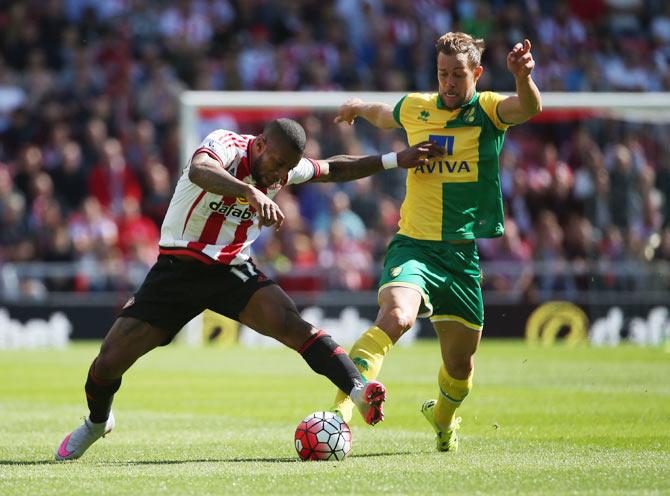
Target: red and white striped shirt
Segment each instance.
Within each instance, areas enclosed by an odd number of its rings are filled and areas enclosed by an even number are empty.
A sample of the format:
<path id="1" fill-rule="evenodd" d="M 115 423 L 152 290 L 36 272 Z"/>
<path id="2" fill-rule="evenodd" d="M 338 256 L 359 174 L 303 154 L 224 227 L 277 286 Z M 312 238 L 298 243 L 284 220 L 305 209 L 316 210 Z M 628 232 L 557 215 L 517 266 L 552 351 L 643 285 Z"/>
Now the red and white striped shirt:
<path id="1" fill-rule="evenodd" d="M 190 160 L 178 182 L 161 228 L 160 253 L 187 255 L 209 264 L 215 263 L 233 265 L 244 264 L 250 257 L 250 246 L 260 233 L 259 221 L 255 211 L 244 198 L 226 197 L 208 192 L 191 182 L 188 177 Z M 193 155 L 204 152 L 219 162 L 231 175 L 248 184 L 255 184 L 250 170 L 253 141 L 255 137 L 251 135 L 241 135 L 225 130 L 216 130 L 205 138 Z M 303 157 L 296 166 L 290 170 L 285 180 L 260 190 L 270 198 L 274 197 L 284 185 L 302 183 L 320 175 L 318 162 Z"/>

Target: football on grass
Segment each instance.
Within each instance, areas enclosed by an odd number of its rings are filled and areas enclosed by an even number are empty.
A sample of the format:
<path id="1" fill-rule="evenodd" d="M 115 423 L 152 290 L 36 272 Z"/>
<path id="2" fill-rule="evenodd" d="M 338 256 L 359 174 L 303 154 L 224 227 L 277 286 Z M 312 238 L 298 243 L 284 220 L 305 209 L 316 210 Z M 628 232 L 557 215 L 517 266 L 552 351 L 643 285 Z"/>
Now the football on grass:
<path id="1" fill-rule="evenodd" d="M 313 413 L 304 418 L 296 428 L 294 439 L 295 448 L 302 460 L 343 460 L 350 451 L 352 439 L 349 426 L 338 416 L 333 413 L 321 411 Z"/>

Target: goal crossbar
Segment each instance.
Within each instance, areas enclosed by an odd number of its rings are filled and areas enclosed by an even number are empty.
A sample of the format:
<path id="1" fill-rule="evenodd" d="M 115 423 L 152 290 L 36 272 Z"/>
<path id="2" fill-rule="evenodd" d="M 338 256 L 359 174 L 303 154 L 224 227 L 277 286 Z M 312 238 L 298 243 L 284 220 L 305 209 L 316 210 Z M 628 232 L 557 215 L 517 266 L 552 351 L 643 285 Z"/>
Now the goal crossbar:
<path id="1" fill-rule="evenodd" d="M 345 101 L 355 97 L 367 101 L 375 101 L 394 105 L 407 93 L 389 92 L 340 92 L 307 91 L 301 92 L 240 91 L 232 92 L 206 91 L 185 91 L 180 96 L 180 132 L 182 165 L 189 159 L 189 154 L 197 145 L 199 139 L 196 135 L 197 113 L 199 108 L 240 110 L 247 109 L 286 109 L 323 111 L 336 109 Z M 643 93 L 601 92 L 597 93 L 579 92 L 547 92 L 542 94 L 543 109 L 547 110 L 551 109 L 576 110 L 584 109 L 606 113 L 613 117 L 623 117 L 633 120 L 649 122 L 667 122 L 670 118 L 670 93 L 653 92 Z"/>

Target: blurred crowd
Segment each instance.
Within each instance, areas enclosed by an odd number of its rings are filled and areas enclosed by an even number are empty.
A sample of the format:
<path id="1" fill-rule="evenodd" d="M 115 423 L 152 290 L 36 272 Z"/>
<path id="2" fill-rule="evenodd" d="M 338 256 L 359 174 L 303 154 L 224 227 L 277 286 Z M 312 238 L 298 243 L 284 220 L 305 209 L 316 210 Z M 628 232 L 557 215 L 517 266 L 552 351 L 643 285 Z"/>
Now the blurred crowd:
<path id="1" fill-rule="evenodd" d="M 33 261 L 76 262 L 82 267 L 77 276 L 27 280 L 20 290 L 29 295 L 51 290 L 97 291 L 133 289 L 156 258 L 160 224 L 179 173 L 178 96 L 182 90 L 319 90 L 431 91 L 435 89 L 434 42 L 445 31 L 461 30 L 488 40 L 479 90 L 513 91 L 515 83 L 506 70 L 505 57 L 512 44 L 530 37 L 537 66 L 534 75 L 542 91 L 670 91 L 670 2 L 662 0 L 508 0 L 237 0 L 17 0 L 0 5 L 0 263 Z M 670 260 L 670 160 L 668 126 L 583 119 L 576 121 L 538 122 L 510 131 L 502 158 L 502 181 L 508 218 L 506 237 L 479 243 L 483 261 L 534 261 L 571 267 L 542 276 L 527 271 L 495 272 L 484 277 L 485 286 L 536 300 L 556 290 L 574 291 L 595 285 L 604 289 L 636 289 L 635 277 L 619 277 L 629 261 Z M 255 253 L 260 265 L 289 289 L 370 289 L 375 285 L 386 244 L 396 229 L 404 183 L 401 171 L 394 171 L 346 185 L 323 184 L 295 187 L 278 198 L 288 221 L 277 235 L 263 234 Z M 318 158 L 340 153 L 361 154 L 402 148 L 404 140 L 400 132 L 378 132 L 361 123 L 354 129 L 331 124 L 332 115 L 301 116 L 310 138 L 306 155 Z M 580 276 L 579 268 L 592 262 L 612 264 L 612 276 Z M 261 122 L 237 131 L 259 133 Z"/>

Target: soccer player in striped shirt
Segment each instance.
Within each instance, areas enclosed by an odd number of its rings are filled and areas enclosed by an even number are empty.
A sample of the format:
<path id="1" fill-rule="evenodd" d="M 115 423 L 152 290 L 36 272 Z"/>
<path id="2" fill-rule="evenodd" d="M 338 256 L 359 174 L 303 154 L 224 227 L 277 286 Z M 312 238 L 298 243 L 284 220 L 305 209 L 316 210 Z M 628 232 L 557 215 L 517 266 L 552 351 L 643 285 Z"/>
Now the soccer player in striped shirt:
<path id="1" fill-rule="evenodd" d="M 99 353 L 90 366 L 85 386 L 89 415 L 80 426 L 65 437 L 56 451 L 56 460 L 78 459 L 91 444 L 111 430 L 115 423 L 111 410 L 113 397 L 121 385 L 122 376 L 138 358 L 156 347 L 168 344 L 185 324 L 207 308 L 234 319 L 261 333 L 272 337 L 298 352 L 314 371 L 327 377 L 352 398 L 367 423 L 373 425 L 383 419 L 384 386 L 376 381 L 365 382 L 349 357 L 324 331 L 316 329 L 301 318 L 293 302 L 280 287 L 256 268 L 250 256 L 250 247 L 263 226 L 280 226 L 285 217 L 273 199 L 283 186 L 311 181 L 346 181 L 370 175 L 386 169 L 379 156 L 339 156 L 324 160 L 313 160 L 302 157 L 306 139 L 303 127 L 288 118 L 269 122 L 261 135 L 253 136 L 218 130 L 209 134 L 194 153 L 178 182 L 161 229 L 160 256 L 138 291 L 126 304 L 104 340 Z M 408 167 L 428 163 L 427 156 L 443 153 L 441 147 L 425 142 L 398 153 L 393 165 Z"/>
<path id="2" fill-rule="evenodd" d="M 402 206 L 398 232 L 388 247 L 379 288 L 380 310 L 375 324 L 361 336 L 349 354 L 367 379 L 377 378 L 385 355 L 402 334 L 412 326 L 417 316 L 430 317 L 441 347 L 442 362 L 438 375 L 439 394 L 437 399 L 424 402 L 422 412 L 436 433 L 438 451 L 457 450 L 460 419 L 454 414 L 471 389 L 473 373 L 473 356 L 479 344 L 483 327 L 483 307 L 476 239 L 502 236 L 504 231 L 502 198 L 499 175 L 499 158 L 507 128 L 525 121 L 541 111 L 541 96 L 531 77 L 534 66 L 530 42 L 517 43 L 507 55 L 507 68 L 516 79 L 516 94 L 508 97 L 489 91 L 478 93 L 475 86 L 484 69 L 480 63 L 485 42 L 463 33 L 450 32 L 442 36 L 436 44 L 438 91 L 434 93 L 409 93 L 393 107 L 380 103 L 370 103 L 355 99 L 340 106 L 336 122 L 351 122 L 360 115 L 378 128 L 404 128 L 410 144 L 428 140 L 441 144 L 446 150 L 445 155 L 431 160 L 428 166 L 418 165 L 407 174 L 405 199 Z M 344 392 L 337 392 L 335 408 L 347 421 L 351 416 L 353 406 Z"/>

